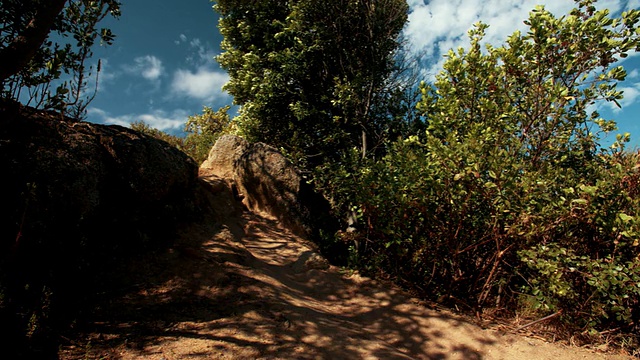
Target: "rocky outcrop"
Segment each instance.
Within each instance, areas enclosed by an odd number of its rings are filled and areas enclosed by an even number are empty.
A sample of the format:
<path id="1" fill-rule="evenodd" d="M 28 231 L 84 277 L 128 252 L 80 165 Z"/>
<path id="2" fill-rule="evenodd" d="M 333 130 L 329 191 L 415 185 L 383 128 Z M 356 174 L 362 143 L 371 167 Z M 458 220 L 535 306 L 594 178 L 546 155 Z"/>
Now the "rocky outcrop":
<path id="1" fill-rule="evenodd" d="M 249 151 L 250 145 L 245 139 L 240 137 L 231 135 L 222 135 L 216 142 L 210 151 L 206 160 L 201 165 L 199 171 L 201 176 L 215 175 L 220 178 L 236 180 L 236 171 L 241 158 L 245 152 Z"/>
<path id="2" fill-rule="evenodd" d="M 311 186 L 295 167 L 276 149 L 263 143 L 255 143 L 251 144 L 239 137 L 231 135 L 225 135 L 218 140 L 211 150 L 207 159 L 200 167 L 200 176 L 217 176 L 230 182 L 243 202 L 250 210 L 264 212 L 276 218 L 285 226 L 301 236 L 312 237 L 317 236 L 320 229 L 330 231 L 332 221 L 329 216 L 330 205 L 322 196 L 314 192 Z"/>
<path id="3" fill-rule="evenodd" d="M 103 280 L 101 276 L 119 263 L 121 259 L 170 241 L 176 225 L 195 214 L 194 196 L 197 185 L 197 165 L 186 155 L 166 143 L 123 127 L 69 121 L 58 114 L 33 110 L 14 103 L 0 104 L 0 167 L 3 180 L 0 189 L 0 290 L 5 299 L 0 306 L 1 315 L 14 312 L 16 317 L 8 320 L 5 315 L 0 321 L 19 322 L 40 306 L 52 306 L 67 303 L 72 306 L 75 296 Z"/>

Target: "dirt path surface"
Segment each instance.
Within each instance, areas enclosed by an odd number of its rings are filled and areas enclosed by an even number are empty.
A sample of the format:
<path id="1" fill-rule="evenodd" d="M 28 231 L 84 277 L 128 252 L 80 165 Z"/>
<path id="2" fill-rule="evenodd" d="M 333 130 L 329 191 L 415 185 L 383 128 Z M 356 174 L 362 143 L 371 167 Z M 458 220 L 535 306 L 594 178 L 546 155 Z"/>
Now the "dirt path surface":
<path id="1" fill-rule="evenodd" d="M 59 353 L 63 359 L 293 359 L 627 359 L 623 356 L 598 354 L 585 349 L 554 344 L 495 330 L 485 330 L 450 312 L 433 310 L 423 306 L 393 286 L 355 275 L 348 275 L 317 258 L 310 243 L 279 227 L 275 221 L 264 216 L 245 212 L 239 216 L 229 218 L 221 225 L 199 225 L 187 232 L 176 246 L 133 268 L 138 279 L 119 294 L 106 298 L 88 316 L 87 324 L 78 324 L 77 334 L 70 337 Z"/>

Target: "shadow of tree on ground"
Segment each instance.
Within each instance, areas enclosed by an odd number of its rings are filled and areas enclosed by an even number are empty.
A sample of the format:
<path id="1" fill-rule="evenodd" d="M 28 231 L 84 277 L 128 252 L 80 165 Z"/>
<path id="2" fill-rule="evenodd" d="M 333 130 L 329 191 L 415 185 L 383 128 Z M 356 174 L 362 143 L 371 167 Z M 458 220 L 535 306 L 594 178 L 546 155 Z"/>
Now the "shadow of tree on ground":
<path id="1" fill-rule="evenodd" d="M 299 272 L 293 271 L 293 265 L 301 254 L 314 249 L 312 244 L 279 227 L 276 220 L 245 212 L 241 217 L 228 218 L 221 222 L 210 218 L 185 230 L 172 248 L 140 260 L 125 270 L 128 285 L 118 293 L 105 294 L 96 306 L 87 310 L 68 334 L 59 356 L 64 359 L 96 358 L 119 359 L 144 358 L 149 359 L 213 358 L 252 359 L 259 358 L 308 359 L 453 359 L 482 359 L 487 347 L 495 342 L 495 337 L 451 314 L 424 308 L 393 286 L 357 276 L 345 276 L 335 266 L 325 270 L 311 269 Z"/>

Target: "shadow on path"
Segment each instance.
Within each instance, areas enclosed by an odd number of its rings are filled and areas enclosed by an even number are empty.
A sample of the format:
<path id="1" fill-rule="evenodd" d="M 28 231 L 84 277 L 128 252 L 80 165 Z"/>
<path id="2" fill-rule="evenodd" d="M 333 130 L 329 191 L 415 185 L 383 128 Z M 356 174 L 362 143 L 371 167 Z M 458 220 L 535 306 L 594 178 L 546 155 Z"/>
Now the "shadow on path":
<path id="1" fill-rule="evenodd" d="M 176 359 L 190 357 L 212 358 L 355 359 L 361 358 L 382 359 L 483 359 L 483 348 L 496 342 L 492 336 L 450 314 L 430 310 L 420 306 L 392 286 L 354 275 L 347 277 L 334 267 L 322 270 L 312 268 L 294 271 L 294 265 L 302 253 L 313 251 L 313 245 L 278 227 L 276 221 L 251 213 L 244 213 L 242 217 L 228 219 L 222 224 L 204 223 L 187 230 L 174 248 L 132 266 L 130 270 L 138 281 L 120 294 L 110 294 L 79 323 L 75 333 L 69 335 L 70 340 L 61 352 L 61 358 L 121 358 Z"/>

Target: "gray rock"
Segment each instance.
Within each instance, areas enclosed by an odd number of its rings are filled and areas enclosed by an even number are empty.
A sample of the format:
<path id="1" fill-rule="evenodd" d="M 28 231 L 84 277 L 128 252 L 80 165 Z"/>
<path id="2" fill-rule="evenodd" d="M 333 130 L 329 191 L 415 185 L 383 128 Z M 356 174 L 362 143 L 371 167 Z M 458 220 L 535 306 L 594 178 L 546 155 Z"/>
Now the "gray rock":
<path id="1" fill-rule="evenodd" d="M 315 236 L 321 227 L 327 230 L 334 226 L 329 215 L 330 209 L 329 203 L 320 195 L 314 192 L 311 186 L 296 168 L 276 149 L 268 145 L 261 143 L 250 144 L 243 139 L 232 135 L 225 135 L 218 140 L 211 150 L 208 159 L 200 166 L 200 176 L 213 176 L 227 179 L 238 196 L 250 210 L 266 213 L 276 218 L 285 226 L 300 236 L 311 237 Z"/>

